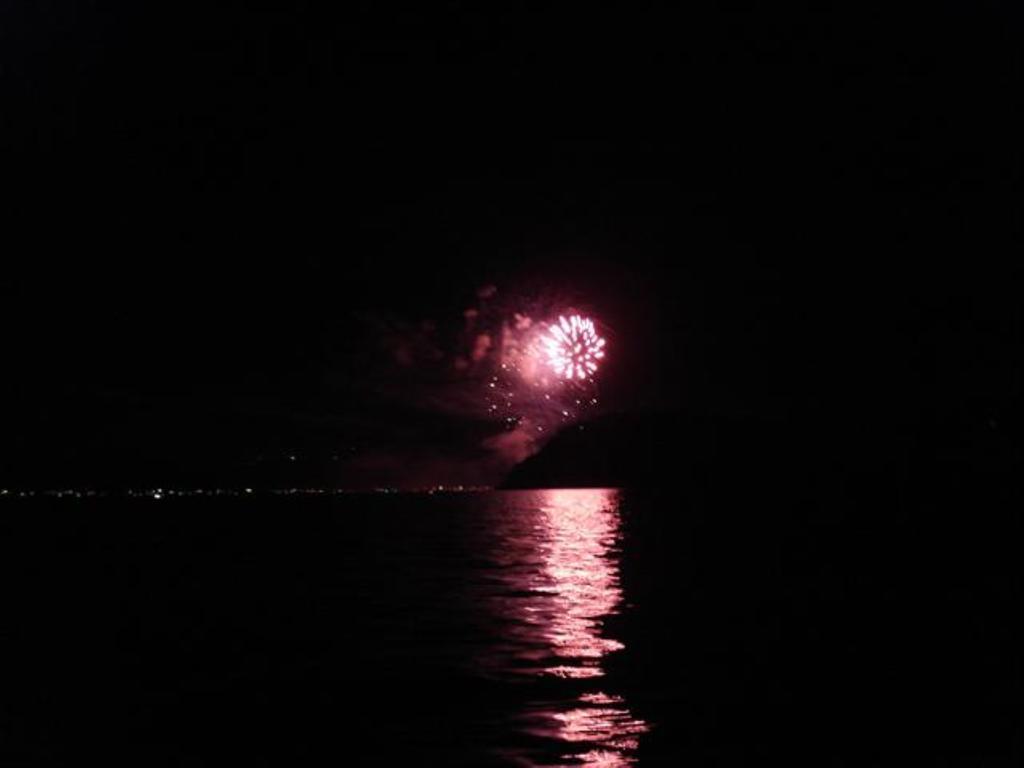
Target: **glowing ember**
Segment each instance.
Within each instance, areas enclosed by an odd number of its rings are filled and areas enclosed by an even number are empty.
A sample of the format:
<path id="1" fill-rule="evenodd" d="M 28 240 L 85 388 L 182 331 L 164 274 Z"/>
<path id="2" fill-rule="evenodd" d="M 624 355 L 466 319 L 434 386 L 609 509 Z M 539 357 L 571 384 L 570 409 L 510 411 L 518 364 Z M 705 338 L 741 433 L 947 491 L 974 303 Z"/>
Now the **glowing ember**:
<path id="1" fill-rule="evenodd" d="M 560 316 L 557 324 L 550 325 L 548 334 L 543 338 L 543 344 L 549 366 L 560 376 L 567 380 L 582 380 L 591 378 L 597 370 L 600 361 L 604 356 L 605 340 L 597 334 L 592 320 L 578 315 L 572 315 L 568 318 Z"/>

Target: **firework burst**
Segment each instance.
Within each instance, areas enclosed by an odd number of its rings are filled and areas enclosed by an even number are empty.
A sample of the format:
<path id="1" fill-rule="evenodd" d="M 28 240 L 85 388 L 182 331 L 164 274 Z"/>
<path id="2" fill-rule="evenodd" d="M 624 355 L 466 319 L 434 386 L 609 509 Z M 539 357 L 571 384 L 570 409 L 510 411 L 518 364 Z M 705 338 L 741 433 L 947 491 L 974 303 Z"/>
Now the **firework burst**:
<path id="1" fill-rule="evenodd" d="M 604 356 L 605 340 L 598 335 L 592 320 L 578 315 L 572 315 L 567 318 L 560 315 L 558 322 L 550 325 L 542 343 L 548 366 L 559 376 L 568 381 L 591 379 L 596 372 L 600 361 Z"/>

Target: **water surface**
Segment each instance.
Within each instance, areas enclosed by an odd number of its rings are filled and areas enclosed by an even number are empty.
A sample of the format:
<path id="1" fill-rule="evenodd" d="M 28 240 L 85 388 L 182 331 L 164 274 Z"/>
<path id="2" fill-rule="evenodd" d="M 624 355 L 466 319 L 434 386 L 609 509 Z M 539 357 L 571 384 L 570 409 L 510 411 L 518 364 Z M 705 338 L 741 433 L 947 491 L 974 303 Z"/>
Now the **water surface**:
<path id="1" fill-rule="evenodd" d="M 609 674 L 608 660 L 629 650 L 608 622 L 626 611 L 619 566 L 623 539 L 620 494 L 613 490 L 590 489 L 461 494 L 103 500 L 9 507 L 10 551 L 19 578 L 34 584 L 21 603 L 22 665 L 18 671 L 28 697 L 17 712 L 27 725 L 9 745 L 17 759 L 72 760 L 92 750 L 111 756 L 128 754 L 149 764 L 206 764 L 228 759 L 270 764 L 326 754 L 346 764 L 531 765 L 628 765 L 635 762 L 638 742 L 650 728 Z"/>
<path id="2" fill-rule="evenodd" d="M 705 492 L 689 487 L 640 492 L 591 489 L 420 495 L 271 496 L 141 499 L 108 498 L 5 501 L 0 507 L 0 765 L 37 766 L 99 764 L 162 766 L 282 765 L 493 766 L 756 765 L 798 761 L 821 765 L 1019 765 L 1019 663 L 1019 644 L 1007 621 L 1020 600 L 1016 574 L 1017 510 L 994 491 L 965 497 L 877 482 L 840 490 L 736 481 Z M 966 508 L 975 516 L 969 527 L 957 515 Z"/>

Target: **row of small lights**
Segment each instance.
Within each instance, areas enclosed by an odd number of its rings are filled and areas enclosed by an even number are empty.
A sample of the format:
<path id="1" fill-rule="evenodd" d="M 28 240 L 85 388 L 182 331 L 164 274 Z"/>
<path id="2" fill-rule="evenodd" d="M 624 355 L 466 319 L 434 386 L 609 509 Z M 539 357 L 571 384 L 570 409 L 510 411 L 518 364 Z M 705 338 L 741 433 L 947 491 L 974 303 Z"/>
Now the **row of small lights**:
<path id="1" fill-rule="evenodd" d="M 253 494 L 254 490 L 250 488 L 240 489 L 185 490 L 165 489 L 129 490 L 122 493 L 91 490 L 82 491 L 76 490 L 15 491 L 0 488 L 0 497 L 13 497 L 24 498 L 37 497 L 60 498 L 104 498 L 109 497 L 150 498 L 155 499 L 189 497 L 239 497 Z M 337 495 L 372 492 L 390 494 L 403 492 L 432 494 L 437 493 L 455 493 L 488 491 L 490 487 L 454 485 L 450 486 L 435 486 L 404 491 L 398 488 L 384 487 L 375 488 L 370 491 L 361 491 L 345 489 L 302 488 L 272 489 L 266 492 L 275 495 Z"/>
<path id="2" fill-rule="evenodd" d="M 6 489 L 0 489 L 0 497 L 7 496 L 23 498 L 34 497 L 63 498 L 104 498 L 109 497 L 154 498 L 158 499 L 168 496 L 186 497 L 191 496 L 240 496 L 253 493 L 253 489 L 249 488 L 243 489 L 185 490 L 159 489 L 129 490 L 122 492 L 115 492 L 91 490 L 79 490 L 69 489 L 34 491 L 13 491 Z"/>

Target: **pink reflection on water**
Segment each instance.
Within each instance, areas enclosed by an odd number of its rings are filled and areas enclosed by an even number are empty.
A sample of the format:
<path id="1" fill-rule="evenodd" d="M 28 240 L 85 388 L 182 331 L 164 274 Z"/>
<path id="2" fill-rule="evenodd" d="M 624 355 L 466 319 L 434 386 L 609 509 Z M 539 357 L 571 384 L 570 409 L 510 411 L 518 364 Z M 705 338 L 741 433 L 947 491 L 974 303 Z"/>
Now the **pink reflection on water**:
<path id="1" fill-rule="evenodd" d="M 546 490 L 520 496 L 497 532 L 503 546 L 498 553 L 501 577 L 506 589 L 494 598 L 499 612 L 508 622 L 506 653 L 512 657 L 509 664 L 521 674 L 561 678 L 583 685 L 606 674 L 601 662 L 608 654 L 624 649 L 623 643 L 605 635 L 604 620 L 620 611 L 623 597 L 619 579 L 618 550 L 621 523 L 617 491 L 606 489 Z M 588 688 L 566 702 L 539 703 L 528 712 L 534 734 L 558 740 L 572 751 L 562 756 L 574 764 L 593 766 L 625 766 L 633 763 L 639 735 L 649 730 L 648 724 L 632 715 L 622 698 Z"/>
<path id="2" fill-rule="evenodd" d="M 581 489 L 577 490 L 549 490 L 542 493 L 541 519 L 546 528 L 548 546 L 542 572 L 549 582 L 548 591 L 553 595 L 556 605 L 548 635 L 557 655 L 575 659 L 598 660 L 609 652 L 622 649 L 622 643 L 600 635 L 603 618 L 617 612 L 622 599 L 616 562 L 612 559 L 618 540 L 618 518 L 614 492 L 603 489 Z"/>

